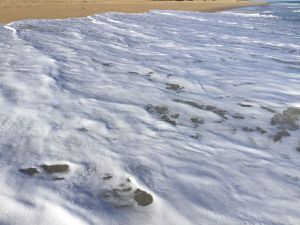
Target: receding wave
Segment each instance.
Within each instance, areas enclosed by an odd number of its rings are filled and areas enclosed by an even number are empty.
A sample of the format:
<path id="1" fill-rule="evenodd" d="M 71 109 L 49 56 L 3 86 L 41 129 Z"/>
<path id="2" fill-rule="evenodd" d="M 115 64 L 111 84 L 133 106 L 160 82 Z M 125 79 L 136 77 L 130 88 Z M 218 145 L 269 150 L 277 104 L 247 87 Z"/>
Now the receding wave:
<path id="1" fill-rule="evenodd" d="M 243 13 L 233 12 L 225 11 L 227 12 L 223 12 L 223 14 L 234 15 L 232 16 L 247 17 L 263 18 L 278 18 L 278 16 L 273 15 L 269 15 L 257 13 Z"/>
<path id="2" fill-rule="evenodd" d="M 161 11 L 139 14 L 109 13 L 74 19 L 58 20 L 32 20 L 13 22 L 0 28 L 0 224 L 32 225 L 37 224 L 50 225 L 55 224 L 70 225 L 145 224 L 150 225 L 217 224 L 276 224 L 295 225 L 300 219 L 299 211 L 300 149 L 300 85 L 299 38 L 300 24 L 287 19 L 294 10 L 278 4 L 273 4 L 260 8 L 244 8 L 226 12 L 208 13 Z"/>

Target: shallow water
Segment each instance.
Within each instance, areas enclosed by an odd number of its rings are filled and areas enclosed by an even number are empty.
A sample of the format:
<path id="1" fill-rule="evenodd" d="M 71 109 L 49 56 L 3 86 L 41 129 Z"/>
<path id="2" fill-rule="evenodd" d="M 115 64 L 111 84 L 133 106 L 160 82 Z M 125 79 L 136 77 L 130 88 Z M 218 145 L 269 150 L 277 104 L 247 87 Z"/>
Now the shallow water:
<path id="1" fill-rule="evenodd" d="M 32 20 L 16 22 L 0 27 L 0 202 L 6 202 L 0 206 L 0 224 L 131 224 L 231 224 L 281 224 L 288 225 L 300 224 L 299 204 L 300 158 L 299 150 L 300 66 L 300 3 L 278 3 L 263 7 L 239 9 L 216 13 L 206 13 L 158 11 L 142 14 L 130 14 L 110 13 L 68 20 Z M 72 168 L 65 174 L 45 174 L 40 165 L 66 165 L 58 170 Z"/>

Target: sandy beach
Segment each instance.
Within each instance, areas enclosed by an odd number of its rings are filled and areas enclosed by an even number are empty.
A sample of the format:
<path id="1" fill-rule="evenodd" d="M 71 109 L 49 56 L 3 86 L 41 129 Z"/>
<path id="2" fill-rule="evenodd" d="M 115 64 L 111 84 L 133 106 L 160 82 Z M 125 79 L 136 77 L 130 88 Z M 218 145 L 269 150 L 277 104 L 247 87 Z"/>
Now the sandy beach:
<path id="1" fill-rule="evenodd" d="M 15 1 L 7 0 L 0 0 L 0 23 L 7 23 L 18 20 L 29 19 L 35 19 L 40 18 L 45 19 L 81 17 L 103 12 L 113 12 L 136 13 L 146 12 L 150 10 L 160 9 L 161 10 L 173 10 L 196 11 L 211 12 L 233 8 L 259 5 L 266 4 L 259 2 L 241 1 L 231 0 L 223 1 L 215 0 L 217 1 L 210 0 L 178 1 L 162 1 L 140 0 L 13 0 Z"/>

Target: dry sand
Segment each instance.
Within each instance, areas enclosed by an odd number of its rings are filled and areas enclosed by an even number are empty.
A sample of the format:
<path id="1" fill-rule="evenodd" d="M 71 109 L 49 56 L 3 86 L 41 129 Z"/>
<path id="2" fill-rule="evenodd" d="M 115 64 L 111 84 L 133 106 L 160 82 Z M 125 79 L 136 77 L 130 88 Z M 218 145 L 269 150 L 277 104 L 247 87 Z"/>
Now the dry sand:
<path id="1" fill-rule="evenodd" d="M 0 23 L 7 23 L 18 20 L 40 18 L 63 18 L 80 17 L 103 12 L 124 12 L 129 13 L 138 12 L 138 13 L 156 9 L 180 10 L 195 11 L 212 12 L 227 9 L 238 7 L 261 5 L 266 3 L 231 0 L 205 0 L 183 1 L 163 1 L 141 0 L 0 0 Z"/>

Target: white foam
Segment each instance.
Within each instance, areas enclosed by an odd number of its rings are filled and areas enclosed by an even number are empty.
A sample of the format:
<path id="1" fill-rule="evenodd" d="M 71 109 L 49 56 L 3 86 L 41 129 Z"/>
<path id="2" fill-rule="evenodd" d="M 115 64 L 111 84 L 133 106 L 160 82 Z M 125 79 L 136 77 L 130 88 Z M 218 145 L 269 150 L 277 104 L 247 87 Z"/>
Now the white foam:
<path id="1" fill-rule="evenodd" d="M 221 13 L 235 16 L 244 17 L 249 17 L 264 18 L 278 18 L 277 16 L 273 15 L 269 15 L 257 13 L 244 13 L 234 12 L 226 11 Z"/>
<path id="2" fill-rule="evenodd" d="M 297 34 L 279 21 L 266 19 L 271 17 L 257 13 L 227 12 L 209 14 L 187 12 L 156 11 L 142 14 L 128 14 L 110 13 L 69 20 L 37 20 L 16 22 L 0 28 L 0 202 L 0 224 L 104 224 L 147 224 L 151 225 L 214 224 L 282 224 L 291 225 L 298 224 L 300 219 L 299 187 L 300 155 L 296 150 L 299 144 L 299 130 L 286 130 L 290 135 L 274 143 L 274 135 L 283 130 L 271 124 L 271 118 L 276 114 L 280 115 L 288 107 L 299 107 L 300 92 L 299 73 L 299 49 Z M 145 207 L 136 206 L 118 208 L 118 192 L 113 192 L 129 177 L 133 185 L 151 193 L 154 198 L 153 204 Z M 61 175 L 65 180 L 53 181 L 53 177 L 42 172 L 41 164 L 51 164 L 64 163 L 70 165 L 71 171 Z M 31 177 L 20 173 L 19 168 L 36 167 L 42 174 Z M 168 113 L 163 117 L 155 106 L 168 107 Z M 106 200 L 102 193 L 117 193 L 112 199 Z M 107 173 L 113 176 L 109 182 L 102 179 Z M 129 197 L 125 196 L 121 203 L 126 203 Z M 130 205 L 135 204 L 131 197 Z"/>

